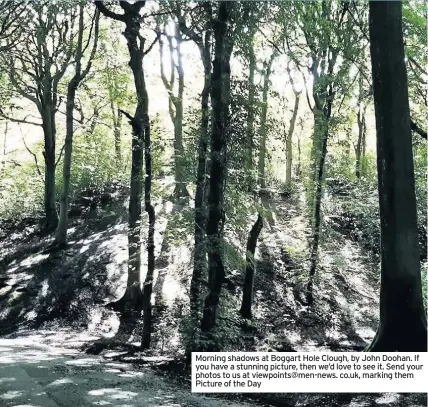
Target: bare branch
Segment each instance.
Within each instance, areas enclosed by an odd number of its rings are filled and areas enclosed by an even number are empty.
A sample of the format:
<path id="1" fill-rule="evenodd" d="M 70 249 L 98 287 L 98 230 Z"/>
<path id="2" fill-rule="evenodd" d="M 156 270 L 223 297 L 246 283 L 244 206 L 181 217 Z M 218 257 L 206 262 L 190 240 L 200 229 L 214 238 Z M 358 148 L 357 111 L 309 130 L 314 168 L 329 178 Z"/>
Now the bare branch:
<path id="1" fill-rule="evenodd" d="M 113 12 L 105 6 L 103 1 L 96 1 L 94 2 L 99 11 L 104 15 L 109 18 L 111 18 L 115 20 L 125 22 L 125 16 L 122 14 L 118 14 L 114 12 Z"/>
<path id="2" fill-rule="evenodd" d="M 61 158 L 65 147 L 65 142 L 60 151 L 60 153 L 56 162 L 55 163 L 55 169 L 59 163 L 59 162 Z"/>
<path id="3" fill-rule="evenodd" d="M 26 120 L 27 118 L 31 116 L 31 114 L 27 115 L 24 119 L 16 119 L 9 116 L 5 114 L 1 107 L 0 110 L 0 116 L 1 116 L 6 119 L 16 123 L 26 124 L 38 126 L 42 126 L 42 124 Z"/>
<path id="4" fill-rule="evenodd" d="M 40 168 L 38 164 L 37 155 L 32 151 L 30 149 L 27 144 L 26 145 L 25 139 L 22 133 L 22 129 L 21 131 L 21 135 L 23 143 L 26 149 L 34 158 L 34 159 L 36 166 L 37 171 L 40 177 L 44 177 L 43 176 L 41 172 Z"/>

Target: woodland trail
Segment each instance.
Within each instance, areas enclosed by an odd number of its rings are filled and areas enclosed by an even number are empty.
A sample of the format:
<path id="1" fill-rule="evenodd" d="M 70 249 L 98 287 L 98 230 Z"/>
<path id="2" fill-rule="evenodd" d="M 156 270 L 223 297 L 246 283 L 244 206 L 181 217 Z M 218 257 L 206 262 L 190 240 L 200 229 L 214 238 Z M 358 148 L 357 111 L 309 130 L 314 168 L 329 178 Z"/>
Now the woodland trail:
<path id="1" fill-rule="evenodd" d="M 193 394 L 187 389 L 174 384 L 170 381 L 145 369 L 137 369 L 129 364 L 119 363 L 112 363 L 100 357 L 89 357 L 75 350 L 34 343 L 27 338 L 18 338 L 10 340 L 0 339 L 0 406 L 5 407 L 82 407 L 102 405 L 136 407 L 187 407 L 194 406 L 207 407 L 222 406 L 227 407 L 250 406 L 246 403 L 220 400 L 198 394 Z"/>

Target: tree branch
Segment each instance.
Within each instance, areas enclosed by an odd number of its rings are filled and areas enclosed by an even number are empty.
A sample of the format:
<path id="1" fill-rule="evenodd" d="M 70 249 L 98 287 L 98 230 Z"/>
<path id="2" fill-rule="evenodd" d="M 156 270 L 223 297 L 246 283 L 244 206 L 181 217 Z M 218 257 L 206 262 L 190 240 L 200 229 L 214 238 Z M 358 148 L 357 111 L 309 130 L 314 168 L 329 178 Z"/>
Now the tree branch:
<path id="1" fill-rule="evenodd" d="M 65 147 L 65 142 L 60 151 L 60 153 L 56 162 L 55 163 L 55 168 L 56 168 L 61 158 Z"/>
<path id="2" fill-rule="evenodd" d="M 125 22 L 125 18 L 124 14 L 120 14 L 113 12 L 110 10 L 105 6 L 103 1 L 96 1 L 94 2 L 99 11 L 106 17 L 114 19 L 118 21 Z"/>
<path id="3" fill-rule="evenodd" d="M 427 132 L 426 132 L 422 129 L 411 119 L 411 130 L 415 132 L 420 135 L 420 136 L 426 140 L 427 140 Z"/>
<path id="4" fill-rule="evenodd" d="M 43 124 L 25 120 L 28 117 L 32 115 L 28 115 L 23 119 L 17 119 L 7 116 L 2 109 L 1 107 L 0 110 L 0 116 L 1 116 L 6 119 L 16 123 L 29 124 L 29 125 L 42 126 L 42 125 Z"/>
<path id="5" fill-rule="evenodd" d="M 34 158 L 34 159 L 36 166 L 37 171 L 40 177 L 43 177 L 39 167 L 37 157 L 35 153 L 31 151 L 27 144 L 26 145 L 25 139 L 21 130 L 21 135 L 23 143 L 26 149 Z"/>

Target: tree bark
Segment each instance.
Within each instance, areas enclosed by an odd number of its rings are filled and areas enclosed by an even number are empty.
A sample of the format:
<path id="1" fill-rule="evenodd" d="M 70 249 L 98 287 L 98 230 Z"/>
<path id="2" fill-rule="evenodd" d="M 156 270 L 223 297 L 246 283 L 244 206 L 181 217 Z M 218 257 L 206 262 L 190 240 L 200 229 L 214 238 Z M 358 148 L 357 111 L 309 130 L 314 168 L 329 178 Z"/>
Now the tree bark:
<path id="1" fill-rule="evenodd" d="M 258 168 L 258 175 L 259 183 L 261 188 L 266 188 L 265 169 L 266 152 L 267 132 L 267 122 L 268 100 L 268 95 L 270 84 L 270 77 L 272 64 L 275 57 L 275 52 L 274 52 L 267 63 L 265 63 L 265 67 L 263 77 L 262 105 L 260 121 L 260 146 Z"/>
<path id="2" fill-rule="evenodd" d="M 155 215 L 154 207 L 151 202 L 152 165 L 151 143 L 150 134 L 150 124 L 147 113 L 146 111 L 145 134 L 144 146 L 145 162 L 145 176 L 145 211 L 147 212 L 149 220 L 147 244 L 148 261 L 146 277 L 145 277 L 143 293 L 143 324 L 142 341 L 141 345 L 142 349 L 146 349 L 150 347 L 152 330 L 152 310 L 151 301 L 153 289 L 153 282 L 155 263 L 154 249 Z"/>
<path id="3" fill-rule="evenodd" d="M 248 190 L 252 190 L 254 186 L 253 183 L 253 178 L 254 165 L 253 161 L 254 147 L 254 129 L 255 111 L 254 107 L 255 101 L 255 94 L 256 92 L 254 76 L 255 76 L 256 62 L 253 40 L 254 40 L 254 34 L 253 32 L 251 37 L 250 35 L 249 58 L 249 80 L 248 103 L 248 109 L 247 107 L 248 115 L 246 133 L 248 146 L 247 159 L 247 171 L 249 171 L 248 181 Z"/>
<path id="4" fill-rule="evenodd" d="M 427 352 L 427 324 L 422 295 L 416 207 L 414 170 L 412 148 L 411 125 L 402 28 L 402 2 L 369 2 L 369 16 L 370 44 L 377 139 L 377 159 L 379 198 L 381 225 L 381 278 L 380 301 L 380 320 L 377 333 L 368 351 L 399 352 Z"/>
<path id="5" fill-rule="evenodd" d="M 206 249 L 204 244 L 206 215 L 204 208 L 204 193 L 206 181 L 206 159 L 208 143 L 209 111 L 209 97 L 211 82 L 211 70 L 212 68 L 210 55 L 211 53 L 211 34 L 208 30 L 205 34 L 204 44 L 201 48 L 201 57 L 204 67 L 204 85 L 201 98 L 201 107 L 202 113 L 199 144 L 198 151 L 198 161 L 196 185 L 195 200 L 195 220 L 194 239 L 195 243 L 194 250 L 194 257 L 193 272 L 190 287 L 190 306 L 191 314 L 195 322 L 199 321 L 200 297 L 201 280 L 206 268 Z"/>
<path id="6" fill-rule="evenodd" d="M 292 141 L 292 137 L 294 132 L 298 111 L 300 99 L 300 93 L 295 93 L 295 100 L 292 117 L 290 123 L 290 127 L 287 135 L 286 144 L 286 183 L 287 187 L 291 187 L 292 170 L 293 150 Z"/>
<path id="7" fill-rule="evenodd" d="M 182 40 L 180 32 L 176 24 L 175 30 L 176 34 L 175 36 L 177 44 L 176 46 L 177 60 L 177 66 L 176 66 L 178 77 L 178 93 L 175 102 L 174 140 L 175 164 L 175 169 L 176 181 L 174 194 L 176 198 L 188 197 L 189 194 L 186 188 L 186 180 L 184 167 L 183 163 L 185 154 L 183 142 L 183 109 L 184 87 L 184 72 L 182 60 L 181 48 Z M 173 65 L 171 69 L 175 69 Z"/>
<path id="8" fill-rule="evenodd" d="M 63 177 L 63 189 L 60 201 L 60 212 L 59 221 L 55 236 L 55 243 L 59 245 L 64 245 L 66 242 L 67 234 L 68 216 L 69 200 L 70 180 L 71 168 L 72 150 L 73 134 L 74 130 L 73 121 L 73 114 L 75 102 L 75 97 L 79 81 L 73 78 L 68 85 L 66 108 L 66 134 L 64 152 Z"/>
<path id="9" fill-rule="evenodd" d="M 114 103 L 115 102 L 111 101 L 111 109 L 113 117 L 114 133 L 115 156 L 117 169 L 118 168 L 120 168 L 122 163 L 121 139 L 122 114 L 120 111 L 115 108 Z"/>
<path id="10" fill-rule="evenodd" d="M 358 136 L 356 150 L 356 164 L 355 162 L 356 169 L 355 173 L 358 180 L 361 177 L 363 168 L 361 160 L 364 151 L 365 154 L 365 118 L 366 106 L 362 98 L 363 88 L 362 86 L 363 82 L 363 78 L 360 74 L 359 85 L 359 103 L 357 115 L 358 132 Z"/>
<path id="11" fill-rule="evenodd" d="M 41 112 L 43 124 L 44 140 L 44 150 L 43 154 L 45 163 L 45 181 L 44 194 L 45 224 L 45 229 L 47 233 L 55 230 L 58 224 L 58 215 L 56 207 L 55 174 L 56 165 L 55 164 L 55 152 L 56 136 L 55 111 L 49 89 L 49 92 L 45 92 L 44 105 Z"/>
<path id="12" fill-rule="evenodd" d="M 321 225 L 321 213 L 322 191 L 324 168 L 327 153 L 328 131 L 328 124 L 325 122 L 325 129 L 323 130 L 321 142 L 321 154 L 318 166 L 315 187 L 315 195 L 314 199 L 315 203 L 314 211 L 313 230 L 313 239 L 310 256 L 310 266 L 309 279 L 307 287 L 307 302 L 310 306 L 313 302 L 313 280 L 316 272 L 318 260 L 318 251 L 320 239 Z"/>
<path id="13" fill-rule="evenodd" d="M 255 262 L 254 258 L 257 241 L 263 225 L 263 220 L 262 216 L 258 213 L 258 217 L 251 230 L 248 237 L 246 251 L 246 269 L 243 290 L 242 304 L 241 307 L 240 312 L 243 318 L 251 319 L 252 315 L 252 310 L 253 288 L 254 284 Z"/>
<path id="14" fill-rule="evenodd" d="M 213 28 L 215 43 L 215 54 L 213 65 L 211 96 L 213 114 L 212 118 L 213 122 L 211 133 L 211 161 L 209 191 L 209 211 L 207 225 L 208 257 L 209 292 L 205 300 L 201 328 L 202 333 L 209 342 L 208 348 L 212 350 L 216 347 L 213 341 L 213 330 L 216 325 L 217 314 L 221 291 L 225 275 L 223 244 L 223 230 L 225 218 L 224 207 L 224 198 L 226 167 L 226 156 L 230 117 L 229 116 L 230 82 L 230 60 L 233 47 L 233 36 L 230 25 L 231 14 L 235 6 L 234 2 L 220 1 L 218 15 Z"/>

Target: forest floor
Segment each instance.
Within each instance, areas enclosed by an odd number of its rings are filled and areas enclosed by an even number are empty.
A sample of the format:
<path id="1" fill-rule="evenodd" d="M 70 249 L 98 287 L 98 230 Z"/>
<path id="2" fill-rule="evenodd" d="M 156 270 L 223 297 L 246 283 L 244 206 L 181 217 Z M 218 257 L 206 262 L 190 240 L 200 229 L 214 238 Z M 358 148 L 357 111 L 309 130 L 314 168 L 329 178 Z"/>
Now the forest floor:
<path id="1" fill-rule="evenodd" d="M 132 369 L 137 370 L 147 378 L 138 388 L 137 374 L 127 373 L 129 364 L 117 368 L 109 365 L 108 356 L 92 358 L 77 353 L 84 345 L 115 334 L 120 323 L 116 314 L 106 308 L 106 304 L 118 298 L 126 285 L 127 255 L 127 213 L 126 190 L 111 193 L 110 199 L 96 207 L 79 209 L 80 203 L 76 203 L 76 216 L 71 218 L 69 245 L 64 250 L 52 252 L 44 250 L 51 241 L 38 233 L 37 223 L 33 221 L 0 225 L 0 336 L 4 338 L 0 344 L 0 405 L 22 405 L 27 381 L 48 395 L 54 406 L 95 405 L 169 406 L 252 405 L 373 407 L 382 404 L 390 406 L 426 406 L 426 395 L 313 395 L 309 394 L 257 395 L 237 401 L 229 396 L 213 399 L 190 393 L 190 384 L 185 372 L 177 375 L 172 362 L 170 372 L 155 368 L 153 364 L 141 363 L 142 358 L 154 357 L 168 365 L 180 352 L 180 334 L 178 322 L 186 307 L 187 283 L 190 279 L 193 220 L 191 205 L 187 204 L 179 208 L 168 201 L 156 201 L 157 226 L 155 236 L 156 267 L 154 289 L 154 349 L 132 363 Z M 324 231 L 315 290 L 315 305 L 306 307 L 302 294 L 307 275 L 308 228 L 301 194 L 293 198 L 285 198 L 278 194 L 271 194 L 265 200 L 273 214 L 265 223 L 257 249 L 254 312 L 254 329 L 244 334 L 235 332 L 230 350 L 275 351 L 361 351 L 374 336 L 378 317 L 378 262 L 348 236 L 329 227 Z M 242 271 L 229 270 L 231 285 L 225 292 L 234 309 L 239 303 Z M 66 379 L 79 402 L 64 397 L 62 404 L 54 385 Z M 237 252 L 245 246 L 245 237 L 235 244 Z M 164 380 L 163 375 L 170 373 L 176 378 Z M 71 361 L 83 359 L 83 367 Z M 138 336 L 129 341 L 138 344 Z M 249 219 L 246 231 L 252 226 Z"/>

